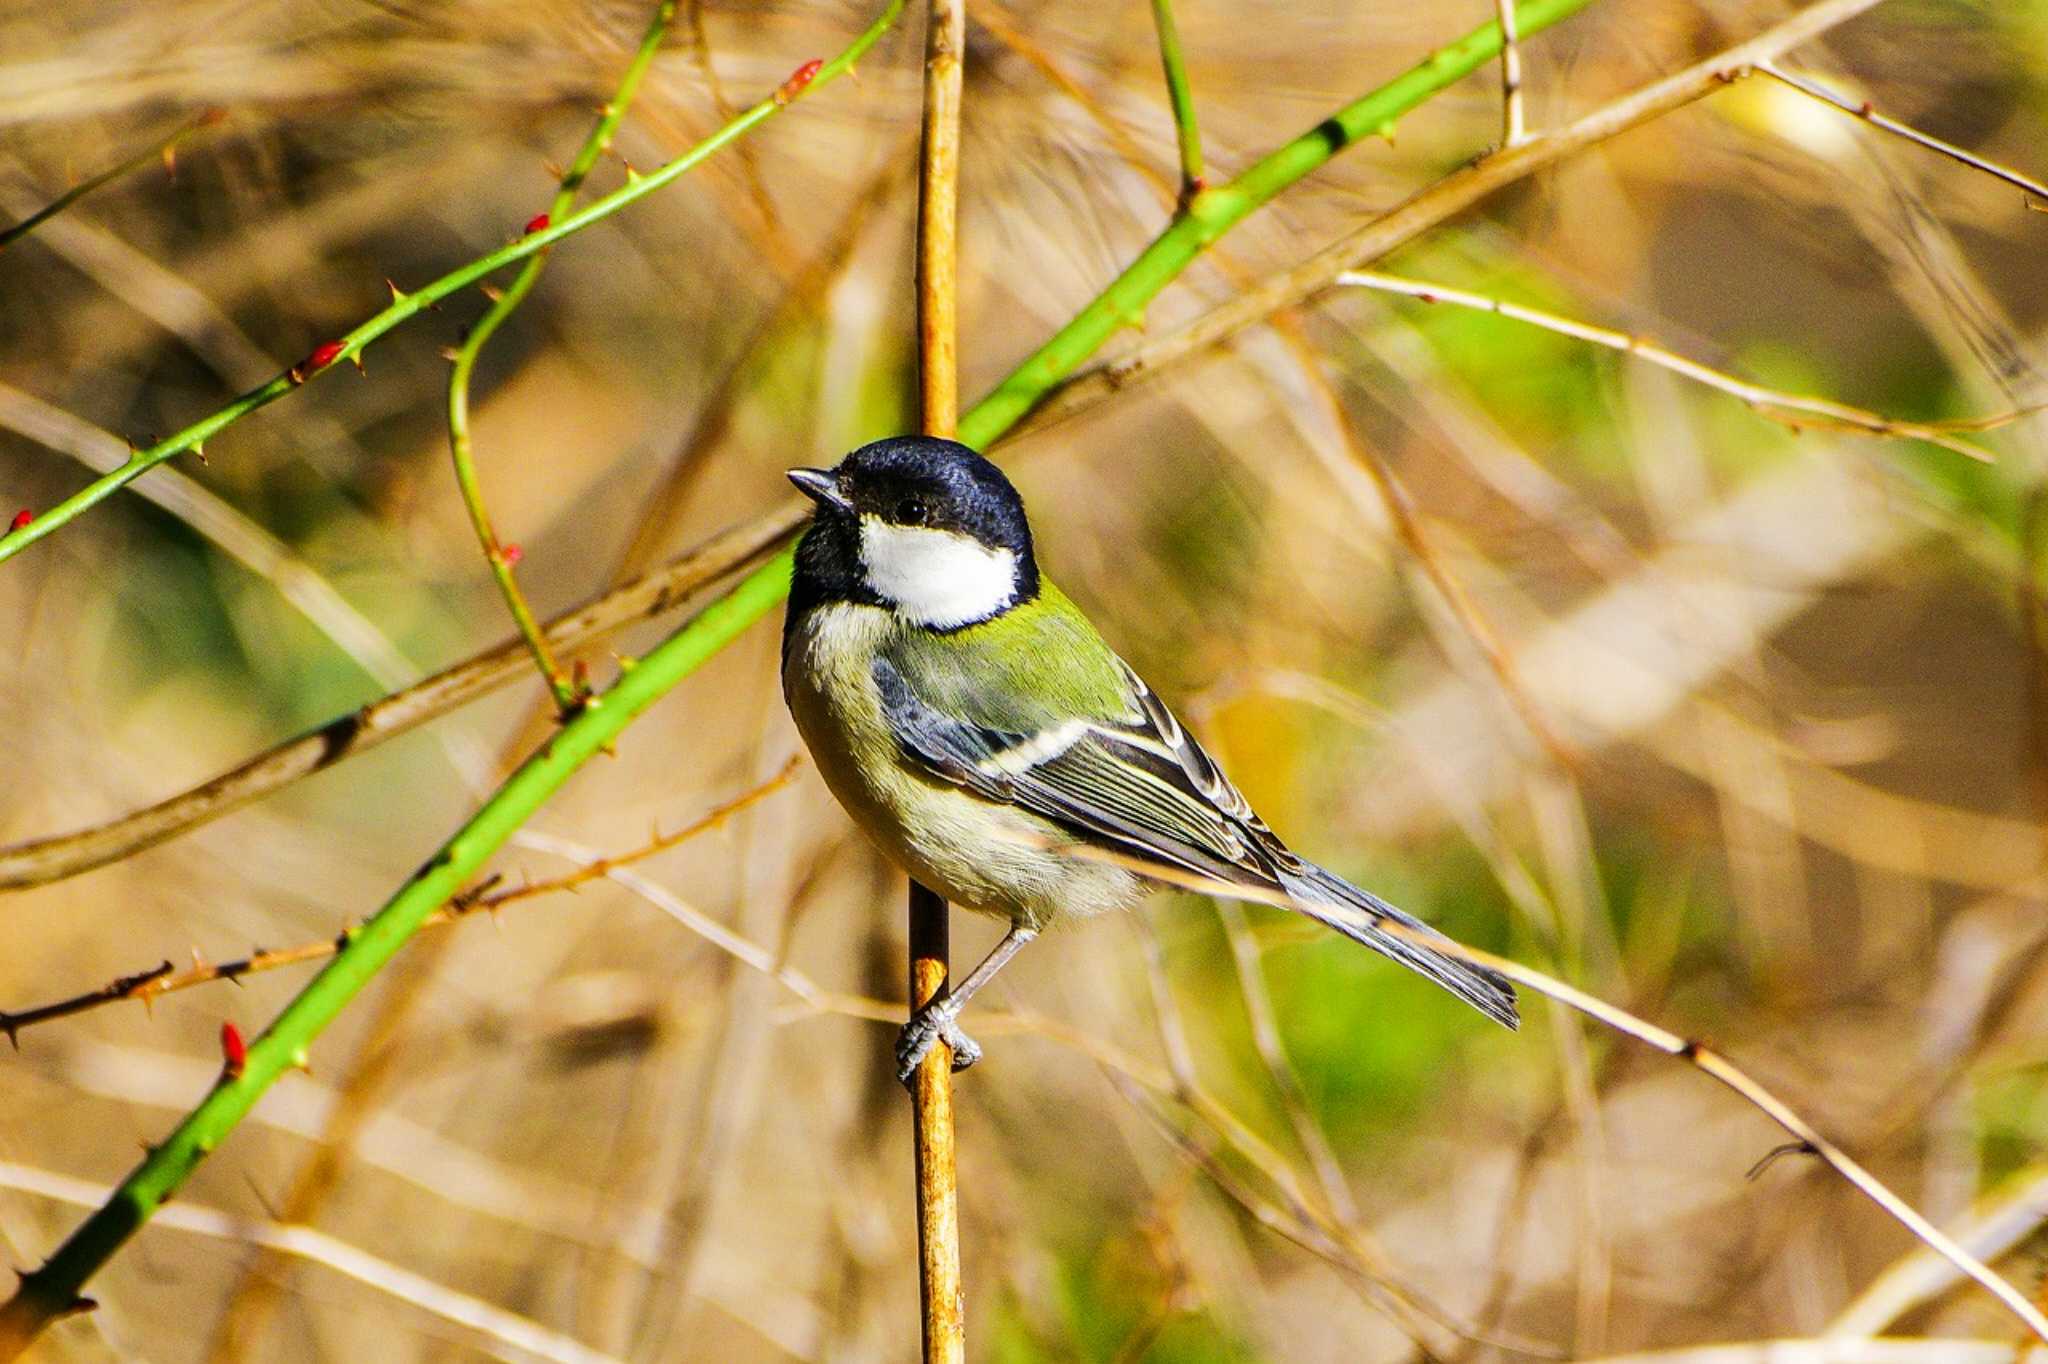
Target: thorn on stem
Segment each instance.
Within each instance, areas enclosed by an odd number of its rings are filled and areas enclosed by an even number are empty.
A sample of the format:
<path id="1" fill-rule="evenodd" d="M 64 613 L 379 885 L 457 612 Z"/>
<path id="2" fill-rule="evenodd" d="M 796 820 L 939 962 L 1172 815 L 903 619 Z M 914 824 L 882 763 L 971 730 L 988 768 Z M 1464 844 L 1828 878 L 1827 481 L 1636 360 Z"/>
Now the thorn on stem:
<path id="1" fill-rule="evenodd" d="M 522 561 L 524 552 L 522 547 L 517 542 L 507 542 L 500 547 L 500 557 L 505 566 L 509 568 L 517 566 Z"/>
<path id="2" fill-rule="evenodd" d="M 544 212 L 534 216 L 524 226 L 523 235 L 529 235 L 546 230 L 550 225 L 550 215 Z"/>
<path id="3" fill-rule="evenodd" d="M 205 451 L 203 441 L 195 441 L 190 448 L 201 464 L 205 466 L 209 464 Z"/>
<path id="4" fill-rule="evenodd" d="M 774 103 L 779 106 L 786 106 L 802 95 L 824 66 L 822 59 L 814 58 L 797 67 L 776 91 L 773 97 Z"/>
<path id="5" fill-rule="evenodd" d="M 239 1079 L 244 1071 L 247 1059 L 247 1045 L 240 1031 L 232 1020 L 221 1023 L 220 1042 L 223 1060 L 223 1074 L 228 1080 Z"/>
<path id="6" fill-rule="evenodd" d="M 34 519 L 33 512 L 26 507 L 16 512 L 9 523 L 9 534 L 27 529 Z"/>
<path id="7" fill-rule="evenodd" d="M 394 304 L 401 302 L 408 297 L 407 293 L 402 289 L 390 278 L 386 276 L 385 280 Z"/>

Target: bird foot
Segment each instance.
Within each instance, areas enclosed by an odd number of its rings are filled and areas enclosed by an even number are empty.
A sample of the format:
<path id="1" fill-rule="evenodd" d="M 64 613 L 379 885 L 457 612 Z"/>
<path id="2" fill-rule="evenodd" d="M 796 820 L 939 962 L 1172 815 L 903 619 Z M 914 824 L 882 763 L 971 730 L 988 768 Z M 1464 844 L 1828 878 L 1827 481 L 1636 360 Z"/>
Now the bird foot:
<path id="1" fill-rule="evenodd" d="M 982 1048 L 958 1026 L 959 1006 L 949 997 L 918 1010 L 900 1032 L 896 1047 L 899 1081 L 908 1087 L 918 1067 L 936 1044 L 942 1040 L 950 1047 L 953 1056 L 952 1069 L 956 1072 L 969 1068 L 981 1058 Z"/>

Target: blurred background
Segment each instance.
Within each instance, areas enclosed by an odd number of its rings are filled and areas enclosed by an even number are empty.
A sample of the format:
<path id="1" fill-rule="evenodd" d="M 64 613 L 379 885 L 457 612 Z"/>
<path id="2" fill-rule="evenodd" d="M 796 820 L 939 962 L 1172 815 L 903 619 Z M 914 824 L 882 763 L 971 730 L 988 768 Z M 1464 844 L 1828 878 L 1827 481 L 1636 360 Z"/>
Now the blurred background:
<path id="1" fill-rule="evenodd" d="M 1205 739 L 1289 842 L 1447 928 L 1727 1052 L 2033 1295 L 2048 1268 L 2048 946 L 2041 819 L 2048 802 L 2047 424 L 2037 416 L 1969 438 L 1994 456 L 1778 422 L 1666 370 L 1500 316 L 1348 289 L 996 450 L 1033 507 L 1042 562 Z M 970 1355 L 990 1362 L 1604 1359 L 1836 1332 L 1927 1339 L 1899 1359 L 2016 1359 L 2017 1326 L 1827 1170 L 1706 1076 L 1530 996 L 1511 1036 L 1362 949 L 1271 911 L 1162 892 L 1140 912 L 1034 945 L 969 1016 L 989 1055 L 958 1087 Z M 917 1339 L 908 1110 L 887 1062 L 903 988 L 902 887 L 801 767 L 793 782 L 632 872 L 422 934 L 98 1280 L 98 1308 L 45 1338 L 48 1360 L 902 1360 Z M 0 223 L 218 109 L 225 114 L 0 251 L 0 512 L 54 505 L 111 456 L 187 425 L 424 281 L 512 239 L 547 200 L 648 21 L 637 3 L 113 2 L 0 6 Z M 0 845 L 97 825 L 162 799 L 510 634 L 448 469 L 442 353 L 487 306 L 472 290 L 173 466 L 185 483 L 169 510 L 128 491 L 0 570 Z M 544 615 L 789 499 L 781 473 L 912 424 L 911 214 L 920 38 L 913 15 L 858 66 L 671 188 L 570 240 L 483 358 L 476 386 L 476 453 L 497 523 Z M 2014 189 L 1756 78 L 1524 180 L 1378 267 L 1644 336 L 1734 376 L 1908 420 L 1981 417 L 2047 401 L 2048 221 Z M 0 1009 L 19 1011 L 152 968 L 322 941 L 371 912 L 548 731 L 546 694 L 533 676 L 170 842 L 6 899 Z M 1146 5 L 972 0 L 962 202 L 962 398 L 979 396 L 1098 292 L 1169 218 L 1176 154 Z M 0 1250 L 32 1267 L 213 1081 L 224 1019 L 253 1036 L 306 979 L 303 965 L 25 1028 L 0 1061 Z M 673 693 L 551 803 L 496 864 L 510 886 L 638 847 L 773 778 L 799 748 L 776 684 L 778 611 Z M 1493 4 L 1245 0 L 1179 14 L 1214 181 L 1493 15 Z M 1786 61 L 1891 114 L 2037 176 L 2048 173 L 2048 3 L 1891 0 Z M 1499 142 L 1500 86 L 1489 67 L 1281 196 L 1170 287 L 1112 358 L 1229 298 Z M 868 22 L 865 5 L 715 0 L 680 16 L 592 189 L 667 160 Z M 1784 18 L 1778 0 L 1605 0 L 1524 45 L 1531 126 L 1551 128 Z M 678 620 L 671 614 L 581 651 L 598 682 Z M 317 1229 L 314 1259 L 252 1245 L 278 1222 Z M 995 927 L 956 915 L 955 961 L 977 960 Z"/>

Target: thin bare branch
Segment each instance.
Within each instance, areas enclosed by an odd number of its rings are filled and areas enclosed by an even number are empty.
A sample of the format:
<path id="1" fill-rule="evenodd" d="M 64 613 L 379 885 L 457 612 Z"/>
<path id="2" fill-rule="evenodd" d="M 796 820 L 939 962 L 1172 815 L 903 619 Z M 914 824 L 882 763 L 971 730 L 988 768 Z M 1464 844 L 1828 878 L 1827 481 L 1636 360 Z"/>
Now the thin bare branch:
<path id="1" fill-rule="evenodd" d="M 1796 429 L 1813 427 L 1924 441 L 1984 463 L 1996 461 L 1994 453 L 1954 433 L 1993 430 L 2039 412 L 2040 406 L 1956 421 L 1922 422 L 1888 417 L 1853 406 L 1758 385 L 1676 353 L 1647 338 L 1588 324 L 1553 313 L 1466 290 L 1367 271 L 1345 271 L 1336 283 L 1413 298 L 1428 304 L 1445 303 L 1499 315 L 1641 359 L 1738 398 L 1766 418 Z"/>
<path id="2" fill-rule="evenodd" d="M 2025 192 L 2028 205 L 2038 209 L 2048 198 L 2048 185 L 1998 163 L 1926 133 L 1877 111 L 1871 102 L 1853 100 L 1804 75 L 1788 72 L 1770 60 L 1754 63 L 1756 69 L 1805 95 L 1862 119 L 1877 128 L 1996 178 Z"/>
<path id="3" fill-rule="evenodd" d="M 344 938 L 326 938 L 281 949 L 259 950 L 232 961 L 213 963 L 197 956 L 190 967 L 175 970 L 169 961 L 118 978 L 94 990 L 61 1000 L 11 1013 L 0 1009 L 0 1030 L 18 1049 L 22 1029 L 123 1001 L 138 1001 L 147 1006 L 160 996 L 216 981 L 235 981 L 243 977 L 333 956 Z M 587 861 L 563 876 L 501 888 L 495 875 L 429 916 L 423 926 L 436 926 L 547 894 L 575 890 L 591 881 L 616 876 L 621 870 L 721 826 L 732 817 L 791 783 L 802 763 L 794 755 L 774 777 L 721 804 L 673 833 L 659 834 L 635 850 Z M 533 834 L 535 845 L 552 845 L 553 841 Z"/>

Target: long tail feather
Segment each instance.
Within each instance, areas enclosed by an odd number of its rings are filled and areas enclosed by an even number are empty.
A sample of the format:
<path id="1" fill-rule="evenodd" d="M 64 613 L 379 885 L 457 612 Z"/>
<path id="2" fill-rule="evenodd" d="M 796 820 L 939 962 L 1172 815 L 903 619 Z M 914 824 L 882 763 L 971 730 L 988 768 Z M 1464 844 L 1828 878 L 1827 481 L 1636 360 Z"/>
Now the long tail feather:
<path id="1" fill-rule="evenodd" d="M 1400 963 L 1438 985 L 1510 1030 L 1520 1026 L 1516 997 L 1511 983 L 1499 974 L 1383 931 L 1377 926 L 1384 919 L 1443 939 L 1444 935 L 1409 914 L 1321 868 L 1308 863 L 1302 876 L 1282 875 L 1283 888 L 1298 902 L 1295 907 L 1314 919 Z"/>

